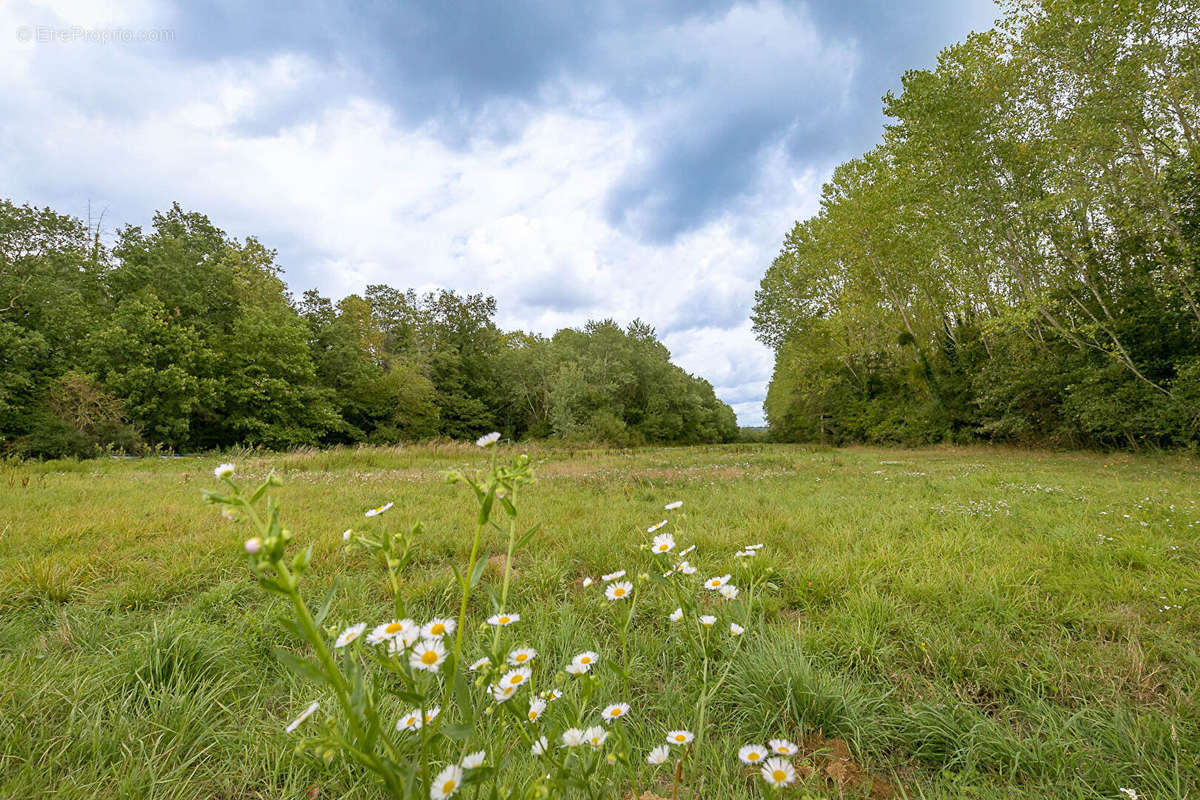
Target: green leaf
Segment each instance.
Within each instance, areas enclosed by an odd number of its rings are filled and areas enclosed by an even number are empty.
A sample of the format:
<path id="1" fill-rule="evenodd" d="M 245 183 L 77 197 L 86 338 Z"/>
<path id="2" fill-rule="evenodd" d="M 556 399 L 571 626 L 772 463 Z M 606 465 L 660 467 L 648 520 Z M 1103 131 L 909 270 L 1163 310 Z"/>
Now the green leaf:
<path id="1" fill-rule="evenodd" d="M 441 727 L 441 731 L 448 737 L 464 743 L 470 739 L 472 732 L 472 726 L 459 723 L 446 724 Z"/>
<path id="2" fill-rule="evenodd" d="M 277 647 L 274 652 L 276 657 L 295 674 L 322 684 L 328 684 L 328 680 L 318 666 L 307 660 L 297 656 L 285 648 Z"/>
<path id="3" fill-rule="evenodd" d="M 520 548 L 527 544 L 531 539 L 540 529 L 542 523 L 538 523 L 523 534 L 521 536 L 516 543 L 515 547 Z"/>
<path id="4" fill-rule="evenodd" d="M 318 627 L 322 625 L 330 610 L 337 586 L 337 579 L 335 578 L 330 587 L 320 608 L 314 618 L 314 622 Z"/>
<path id="5" fill-rule="evenodd" d="M 489 554 L 485 553 L 477 562 L 474 567 L 471 574 L 469 588 L 473 588 L 478 585 L 488 562 Z"/>
<path id="6" fill-rule="evenodd" d="M 455 675 L 453 690 L 455 702 L 459 709 L 461 718 L 465 726 L 469 728 L 473 725 L 474 717 L 474 712 L 469 689 L 461 670 L 458 670 Z"/>

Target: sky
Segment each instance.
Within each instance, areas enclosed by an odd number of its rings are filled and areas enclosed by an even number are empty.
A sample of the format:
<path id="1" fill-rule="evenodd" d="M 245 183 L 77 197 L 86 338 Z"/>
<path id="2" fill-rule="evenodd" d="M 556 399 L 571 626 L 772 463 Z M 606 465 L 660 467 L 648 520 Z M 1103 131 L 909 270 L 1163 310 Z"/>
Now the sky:
<path id="1" fill-rule="evenodd" d="M 773 354 L 754 339 L 750 318 L 755 289 L 793 223 L 817 212 L 821 185 L 836 165 L 868 149 L 881 139 L 881 95 L 899 88 L 904 69 L 933 67 L 939 49 L 989 27 L 999 12 L 990 0 L 891 0 L 543 2 L 508 0 L 331 3 L 314 0 L 153 0 L 36 2 L 0 1 L 0 196 L 95 220 L 102 213 L 105 234 L 126 223 L 147 226 L 154 212 L 176 201 L 239 238 L 252 235 L 275 250 L 294 294 L 313 287 L 336 299 L 376 283 L 421 290 L 443 287 L 495 296 L 500 327 L 548 334 L 595 318 L 652 324 L 679 366 L 710 381 L 744 425 L 759 425 Z"/>

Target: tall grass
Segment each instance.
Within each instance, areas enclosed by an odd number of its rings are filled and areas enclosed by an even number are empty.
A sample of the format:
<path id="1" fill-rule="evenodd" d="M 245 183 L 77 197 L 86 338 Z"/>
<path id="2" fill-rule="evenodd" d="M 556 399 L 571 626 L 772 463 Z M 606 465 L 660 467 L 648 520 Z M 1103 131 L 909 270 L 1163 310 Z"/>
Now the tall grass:
<path id="1" fill-rule="evenodd" d="M 991 450 L 820 450 L 786 445 L 618 450 L 534 448 L 539 481 L 524 494 L 522 516 L 544 525 L 513 565 L 513 599 L 532 612 L 529 632 L 554 660 L 597 645 L 612 647 L 618 633 L 594 596 L 578 591 L 578 578 L 620 568 L 644 539 L 645 523 L 669 500 L 684 499 L 689 535 L 715 564 L 748 541 L 763 541 L 776 589 L 766 597 L 767 635 L 746 644 L 710 714 L 727 747 L 707 754 L 704 775 L 683 796 L 734 799 L 752 790 L 733 754 L 740 744 L 787 732 L 795 741 L 814 734 L 845 741 L 855 764 L 893 786 L 897 797 L 1119 798 L 1123 786 L 1150 798 L 1195 798 L 1200 790 L 1200 608 L 1200 510 L 1195 493 L 1200 467 L 1187 459 Z M 361 771 L 296 754 L 282 728 L 310 694 L 271 654 L 290 637 L 275 621 L 286 609 L 261 595 L 238 556 L 246 529 L 218 520 L 199 499 L 216 457 L 2 465 L 0 478 L 0 797 L 130 798 L 377 797 L 379 792 Z M 443 485 L 439 470 L 471 464 L 479 451 L 453 443 L 426 447 L 239 454 L 239 475 L 261 478 L 274 467 L 285 483 L 278 491 L 300 544 L 314 544 L 313 594 L 334 585 L 345 614 L 376 620 L 389 606 L 387 585 L 365 557 L 344 553 L 340 533 L 370 507 L 391 499 L 393 521 L 427 521 L 403 587 L 414 614 L 445 613 L 457 598 L 449 565 L 467 557 L 473 520 L 457 489 Z M 696 662 L 666 636 L 668 607 L 650 605 L 631 658 L 646 719 L 670 718 L 694 691 Z M 856 796 L 818 769 L 804 790 L 814 797 Z M 504 536 L 492 531 L 480 543 L 491 556 L 504 550 Z"/>

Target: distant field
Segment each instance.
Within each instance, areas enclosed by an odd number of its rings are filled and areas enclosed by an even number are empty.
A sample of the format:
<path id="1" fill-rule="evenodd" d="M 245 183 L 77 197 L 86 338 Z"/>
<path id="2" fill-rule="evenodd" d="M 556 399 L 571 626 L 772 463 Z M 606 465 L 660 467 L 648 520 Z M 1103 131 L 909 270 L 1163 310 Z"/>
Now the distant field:
<path id="1" fill-rule="evenodd" d="M 761 629 L 751 631 L 713 715 L 712 758 L 681 798 L 760 797 L 733 757 L 738 745 L 784 729 L 804 745 L 813 771 L 804 787 L 785 797 L 1120 798 L 1124 786 L 1147 798 L 1200 798 L 1200 464 L 1186 459 L 972 449 L 907 451 L 763 445 L 617 451 L 534 449 L 539 479 L 523 500 L 522 518 L 544 526 L 514 565 L 516 603 L 548 658 L 611 644 L 612 630 L 595 596 L 578 591 L 577 580 L 622 567 L 669 501 L 684 500 L 681 540 L 699 545 L 692 562 L 715 569 L 747 542 L 765 542 L 762 560 L 777 571 Z M 239 550 L 247 531 L 200 501 L 200 488 L 212 487 L 215 457 L 0 466 L 0 798 L 208 798 L 379 797 L 375 784 L 339 764 L 327 768 L 296 752 L 281 728 L 310 697 L 307 686 L 277 665 L 271 647 L 284 637 L 274 618 L 284 611 L 249 578 Z M 341 531 L 361 523 L 363 510 L 393 499 L 386 521 L 395 528 L 423 520 L 422 557 L 410 568 L 405 591 L 419 610 L 448 611 L 456 596 L 447 565 L 468 547 L 473 511 L 463 487 L 444 484 L 440 470 L 483 463 L 476 447 L 434 446 L 231 457 L 246 478 L 279 471 L 285 521 L 318 554 L 309 595 L 316 600 L 335 575 L 339 583 L 337 621 L 374 620 L 386 614 L 386 588 L 364 555 L 343 553 Z M 646 725 L 671 716 L 691 675 L 682 655 L 651 634 L 636 653 L 640 714 L 629 724 Z M 653 633 L 670 609 L 650 605 L 634 625 Z M 485 541 L 490 553 L 504 548 L 497 533 Z"/>

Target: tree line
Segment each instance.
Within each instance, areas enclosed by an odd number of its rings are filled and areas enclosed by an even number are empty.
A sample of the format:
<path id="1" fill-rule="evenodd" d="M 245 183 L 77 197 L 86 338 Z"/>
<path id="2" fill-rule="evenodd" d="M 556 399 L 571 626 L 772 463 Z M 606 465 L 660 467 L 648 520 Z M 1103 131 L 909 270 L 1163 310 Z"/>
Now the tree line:
<path id="1" fill-rule="evenodd" d="M 943 50 L 934 69 L 905 72 L 901 91 L 883 97 L 889 121 L 876 148 L 838 167 L 823 189 L 819 214 L 794 226 L 760 284 L 754 312 L 755 331 L 777 354 L 765 407 L 773 436 L 780 439 L 911 443 L 980 440 L 1107 447 L 1196 446 L 1200 433 L 1200 4 L 1191 0 L 1013 0 L 994 29 Z"/>
<path id="2" fill-rule="evenodd" d="M 513 438 L 556 437 L 620 444 L 723 442 L 739 437 L 734 414 L 707 382 L 675 366 L 652 328 L 639 320 L 623 327 L 609 319 L 545 336 L 497 328 L 493 297 L 443 290 L 421 295 L 380 284 L 335 301 L 313 290 L 296 299 L 290 295 L 274 252 L 252 237 L 238 242 L 201 214 L 174 207 L 154 216 L 150 230 L 125 225 L 107 247 L 89 223 L 54 211 L 0 200 L 0 452 L 35 457 L 89 456 L 105 452 L 190 451 L 249 444 L 273 448 L 365 442 L 382 444 L 445 437 L 467 440 L 496 429 Z"/>

